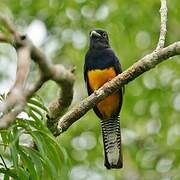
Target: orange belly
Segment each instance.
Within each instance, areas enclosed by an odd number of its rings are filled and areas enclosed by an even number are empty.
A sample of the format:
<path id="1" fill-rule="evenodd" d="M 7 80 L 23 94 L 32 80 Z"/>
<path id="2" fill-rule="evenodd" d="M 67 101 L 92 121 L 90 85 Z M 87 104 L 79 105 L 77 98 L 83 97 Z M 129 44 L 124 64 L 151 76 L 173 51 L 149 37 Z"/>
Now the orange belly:
<path id="1" fill-rule="evenodd" d="M 116 76 L 116 73 L 113 67 L 105 69 L 102 69 L 104 70 L 99 69 L 88 71 L 88 75 L 89 87 L 90 87 L 92 91 L 94 91 L 101 87 L 103 84 L 112 79 Z M 97 108 L 104 119 L 107 119 L 112 117 L 112 115 L 118 111 L 120 97 L 118 93 L 113 93 L 113 94 L 107 97 L 103 100 L 99 102 L 96 106 L 97 106 Z"/>

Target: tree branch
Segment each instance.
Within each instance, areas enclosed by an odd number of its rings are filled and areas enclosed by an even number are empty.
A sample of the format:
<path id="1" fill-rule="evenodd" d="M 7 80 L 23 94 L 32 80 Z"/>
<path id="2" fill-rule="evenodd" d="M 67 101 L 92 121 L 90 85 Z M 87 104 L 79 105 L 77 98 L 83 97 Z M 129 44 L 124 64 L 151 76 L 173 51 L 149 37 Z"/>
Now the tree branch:
<path id="1" fill-rule="evenodd" d="M 58 119 L 66 112 L 72 101 L 73 97 L 73 91 L 74 77 L 70 71 L 69 72 L 65 70 L 66 69 L 62 66 L 59 65 L 55 66 L 54 67 L 54 71 L 56 75 L 53 78 L 54 81 L 61 87 L 59 97 L 54 100 L 50 103 L 48 107 L 49 111 L 49 115 L 47 121 L 47 126 L 51 131 L 53 134 L 57 127 L 57 125 Z M 61 74 L 61 76 L 58 75 Z"/>
<path id="2" fill-rule="evenodd" d="M 81 101 L 80 104 L 75 107 L 63 116 L 59 121 L 56 133 L 55 132 L 56 136 L 60 135 L 63 132 L 67 130 L 70 126 L 84 115 L 99 102 L 106 97 L 116 91 L 120 88 L 126 84 L 127 84 L 145 72 L 148 71 L 153 68 L 158 64 L 167 59 L 176 55 L 180 55 L 180 41 L 178 41 L 165 48 L 155 51 L 150 54 L 147 55 L 135 63 L 125 71 L 120 74 L 113 79 L 109 82 L 105 83 L 103 86 L 88 97 Z"/>
<path id="3" fill-rule="evenodd" d="M 16 78 L 15 82 L 11 90 L 10 91 L 8 96 L 5 102 L 2 102 L 0 108 L 0 112 L 3 112 L 3 114 L 7 113 L 11 108 L 13 108 L 16 103 L 21 100 L 23 91 L 24 91 L 24 87 L 25 83 L 27 80 L 28 75 L 30 66 L 30 55 L 29 48 L 28 46 L 24 46 L 17 49 L 17 63 Z"/>
<path id="4" fill-rule="evenodd" d="M 167 30 L 166 25 L 167 27 L 166 23 L 167 25 L 167 14 L 168 10 L 167 8 L 167 4 L 166 0 L 161 0 L 160 17 L 161 15 L 160 29 L 160 33 L 159 40 L 157 45 L 156 50 L 163 48 L 165 43 L 166 34 Z"/>
<path id="5" fill-rule="evenodd" d="M 0 33 L 0 42 L 5 42 L 9 43 L 14 46 L 17 51 L 18 57 L 16 80 L 11 92 L 6 101 L 1 104 L 0 110 L 3 114 L 3 116 L 0 120 L 0 128 L 6 128 L 10 123 L 14 121 L 16 117 L 23 109 L 25 105 L 28 100 L 36 91 L 40 89 L 43 84 L 48 80 L 52 80 L 56 82 L 59 86 L 61 90 L 60 96 L 54 101 L 50 104 L 49 109 L 50 112 L 49 117 L 49 121 L 62 115 L 71 103 L 73 96 L 73 91 L 74 77 L 73 73 L 69 70 L 65 69 L 62 65 L 52 65 L 43 52 L 32 44 L 32 43 L 25 35 L 21 35 L 16 29 L 14 25 L 5 18 L 0 16 L 0 20 L 4 25 L 11 35 L 8 40 L 4 34 Z M 29 89 L 24 89 L 24 85 L 26 81 L 27 77 L 27 73 L 29 68 L 29 63 L 27 63 L 27 59 L 30 59 L 30 56 L 39 66 L 41 76 L 39 80 Z M 70 91 L 67 93 L 67 89 Z M 19 102 L 16 104 L 17 100 Z M 8 112 L 6 111 L 12 109 Z M 56 106 L 52 106 L 56 104 Z"/>

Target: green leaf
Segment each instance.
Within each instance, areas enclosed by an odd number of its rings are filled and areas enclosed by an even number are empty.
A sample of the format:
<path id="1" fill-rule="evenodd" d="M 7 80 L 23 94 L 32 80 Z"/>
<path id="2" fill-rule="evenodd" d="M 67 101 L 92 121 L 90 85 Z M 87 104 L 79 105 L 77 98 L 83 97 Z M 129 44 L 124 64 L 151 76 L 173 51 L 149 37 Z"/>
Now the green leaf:
<path id="1" fill-rule="evenodd" d="M 2 140 L 2 141 L 4 145 L 4 151 L 7 147 L 7 146 L 9 143 L 8 133 L 10 132 L 6 131 L 1 131 L 0 133 Z"/>
<path id="2" fill-rule="evenodd" d="M 39 177 L 35 169 L 34 164 L 31 159 L 28 153 L 27 155 L 24 151 L 23 153 L 23 149 L 21 149 L 20 145 L 18 151 L 23 164 L 23 166 L 25 169 L 26 167 L 29 173 L 31 178 L 34 179 L 39 180 Z"/>
<path id="3" fill-rule="evenodd" d="M 30 111 L 30 114 L 32 118 L 36 121 L 37 125 L 39 125 L 40 129 L 46 132 L 49 132 L 48 128 L 44 125 L 43 121 L 40 120 L 33 111 Z"/>
<path id="4" fill-rule="evenodd" d="M 17 179 L 17 174 L 15 169 L 10 169 L 0 168 L 0 173 L 4 174 L 10 177 L 12 177 L 16 179 Z"/>
<path id="5" fill-rule="evenodd" d="M 29 107 L 31 110 L 32 111 L 38 114 L 41 118 L 41 121 L 43 119 L 44 115 L 42 111 L 36 107 L 29 105 Z"/>
<path id="6" fill-rule="evenodd" d="M 9 178 L 9 175 L 5 174 L 4 176 L 4 180 L 9 180 L 10 176 Z"/>
<path id="7" fill-rule="evenodd" d="M 42 155 L 43 158 L 46 162 L 49 168 L 49 172 L 50 172 L 52 177 L 57 177 L 60 171 L 60 168 L 61 164 L 59 160 L 59 158 L 60 154 L 57 153 L 55 149 L 55 146 L 52 146 L 52 139 L 48 138 L 47 139 L 48 135 L 44 133 L 43 137 L 42 135 L 43 134 L 37 131 L 35 131 L 31 132 L 31 134 L 34 139 L 39 150 Z M 48 141 L 48 146 L 47 144 Z"/>
<path id="8" fill-rule="evenodd" d="M 26 170 L 21 167 L 20 166 L 17 170 L 18 176 L 18 180 L 29 180 L 29 174 Z"/>
<path id="9" fill-rule="evenodd" d="M 23 180 L 28 179 L 40 179 L 48 179 L 52 180 L 52 179 L 56 180 L 60 176 L 62 168 L 61 168 L 63 161 L 64 163 L 63 153 L 55 138 L 53 137 L 51 133 L 42 120 L 45 118 L 43 113 L 45 110 L 40 100 L 39 104 L 35 98 L 26 106 L 25 112 L 33 119 L 17 118 L 15 122 L 8 130 L 4 131 L 0 131 L 1 136 L 3 141 L 6 142 L 10 151 L 11 160 L 13 164 L 13 171 L 16 175 L 17 179 Z M 30 135 L 33 139 L 37 145 L 38 151 L 34 149 L 23 146 L 19 144 L 19 137 L 25 133 Z M 5 177 L 7 180 L 11 176 L 4 171 Z"/>
<path id="10" fill-rule="evenodd" d="M 34 98 L 31 98 L 28 102 L 28 104 L 32 104 L 42 109 L 48 113 L 48 108 L 47 110 L 46 106 L 43 106 L 45 105 L 41 103 L 41 102 Z"/>
<path id="11" fill-rule="evenodd" d="M 32 148 L 28 148 L 28 147 L 23 146 L 21 147 L 24 152 L 29 155 L 35 167 L 38 177 L 42 177 L 43 171 L 43 165 L 44 161 L 40 153 Z"/>
<path id="12" fill-rule="evenodd" d="M 13 166 L 15 167 L 16 170 L 18 167 L 18 157 L 17 144 L 15 140 L 14 141 L 14 137 L 12 133 L 10 133 L 9 137 L 10 135 L 10 138 L 11 142 L 12 141 L 9 148 L 10 148 L 10 151 L 13 162 Z"/>
<path id="13" fill-rule="evenodd" d="M 52 180 L 53 175 L 48 163 L 46 156 L 44 157 L 42 156 L 40 152 L 36 151 L 36 150 L 25 147 L 23 147 L 24 151 L 29 154 L 29 155 L 34 163 L 35 166 L 38 174 L 41 179 L 45 179 L 49 180 L 48 179 Z"/>

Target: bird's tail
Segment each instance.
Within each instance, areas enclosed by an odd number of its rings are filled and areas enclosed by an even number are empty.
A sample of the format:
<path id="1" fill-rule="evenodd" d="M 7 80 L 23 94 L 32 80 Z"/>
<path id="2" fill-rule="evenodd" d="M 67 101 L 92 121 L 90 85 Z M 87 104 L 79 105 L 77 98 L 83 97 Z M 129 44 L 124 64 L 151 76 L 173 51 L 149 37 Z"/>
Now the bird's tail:
<path id="1" fill-rule="evenodd" d="M 104 150 L 105 158 L 105 165 L 107 169 L 116 168 L 121 168 L 123 167 L 123 163 L 121 151 L 121 136 L 119 119 L 117 118 L 113 118 L 111 119 L 105 120 L 101 120 L 102 131 L 103 135 Z"/>

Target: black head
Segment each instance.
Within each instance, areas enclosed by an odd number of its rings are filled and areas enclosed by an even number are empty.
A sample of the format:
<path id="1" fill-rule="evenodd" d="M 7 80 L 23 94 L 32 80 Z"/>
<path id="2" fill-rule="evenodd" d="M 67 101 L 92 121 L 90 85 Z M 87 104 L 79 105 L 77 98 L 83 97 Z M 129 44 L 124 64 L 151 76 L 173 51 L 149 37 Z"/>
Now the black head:
<path id="1" fill-rule="evenodd" d="M 90 48 L 99 50 L 104 49 L 109 47 L 109 42 L 108 35 L 106 31 L 101 29 L 95 29 L 89 32 L 91 33 L 89 33 L 90 39 Z"/>

